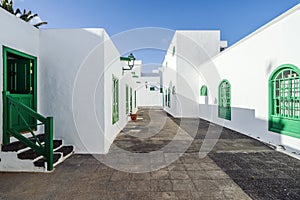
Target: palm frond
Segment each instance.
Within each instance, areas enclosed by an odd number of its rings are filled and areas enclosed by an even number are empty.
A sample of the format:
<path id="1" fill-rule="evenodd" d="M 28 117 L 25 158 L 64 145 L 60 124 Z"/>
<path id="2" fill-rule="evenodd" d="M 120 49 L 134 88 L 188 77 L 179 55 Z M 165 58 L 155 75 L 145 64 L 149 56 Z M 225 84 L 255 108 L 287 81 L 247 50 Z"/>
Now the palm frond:
<path id="1" fill-rule="evenodd" d="M 46 22 L 42 22 L 35 24 L 34 27 L 39 28 L 41 25 L 45 25 L 49 23 Z"/>

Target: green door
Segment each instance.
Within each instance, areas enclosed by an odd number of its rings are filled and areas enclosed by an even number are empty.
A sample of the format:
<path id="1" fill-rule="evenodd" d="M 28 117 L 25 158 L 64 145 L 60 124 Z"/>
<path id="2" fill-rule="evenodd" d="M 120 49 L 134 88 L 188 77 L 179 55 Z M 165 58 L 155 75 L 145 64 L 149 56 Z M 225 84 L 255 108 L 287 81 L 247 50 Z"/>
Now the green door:
<path id="1" fill-rule="evenodd" d="M 226 120 L 231 120 L 231 88 L 230 84 L 227 80 L 223 80 L 219 86 L 219 97 L 218 114 L 219 118 L 228 119 Z"/>
<path id="2" fill-rule="evenodd" d="M 36 58 L 8 48 L 4 48 L 4 91 L 10 92 L 10 96 L 17 100 L 21 103 L 36 111 L 36 74 Z M 36 129 L 36 123 L 34 119 L 21 111 L 17 110 L 14 106 L 9 106 L 7 111 L 9 117 L 6 121 L 8 128 L 13 128 L 20 132 L 25 132 L 29 131 L 28 127 L 26 126 L 26 122 L 32 129 Z"/>

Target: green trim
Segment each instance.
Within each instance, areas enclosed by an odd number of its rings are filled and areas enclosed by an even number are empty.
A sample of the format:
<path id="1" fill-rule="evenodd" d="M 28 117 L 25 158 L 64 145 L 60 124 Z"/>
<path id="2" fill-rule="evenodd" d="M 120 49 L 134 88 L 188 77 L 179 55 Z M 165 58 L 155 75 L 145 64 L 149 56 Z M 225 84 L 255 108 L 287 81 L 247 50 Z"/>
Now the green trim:
<path id="1" fill-rule="evenodd" d="M 228 120 L 231 120 L 231 86 L 229 81 L 225 79 L 224 81 L 223 79 L 219 85 L 218 98 L 219 98 L 218 103 L 218 117 L 221 118 Z"/>
<path id="2" fill-rule="evenodd" d="M 113 84 L 112 85 L 113 89 L 112 106 L 112 124 L 114 124 L 119 121 L 119 81 L 113 74 L 112 79 Z"/>
<path id="3" fill-rule="evenodd" d="M 9 136 L 11 135 L 41 155 L 42 155 L 46 158 L 47 164 L 47 170 L 52 172 L 53 168 L 53 118 L 51 117 L 46 118 L 36 112 L 30 108 L 11 97 L 9 92 L 3 92 L 3 99 L 5 99 L 6 106 L 8 111 L 6 111 L 7 115 L 5 116 L 8 118 L 8 122 L 9 122 L 6 128 L 8 128 L 6 130 Z M 12 127 L 12 123 L 10 111 L 12 108 L 16 109 L 19 116 L 20 114 L 23 121 L 24 120 L 27 127 L 30 131 L 32 135 L 36 142 L 34 142 L 20 134 L 20 131 L 19 131 Z M 44 125 L 45 137 L 45 145 L 43 146 L 39 140 L 33 132 L 33 131 L 30 126 L 25 120 L 25 118 L 21 116 L 23 113 L 39 121 Z"/>
<path id="4" fill-rule="evenodd" d="M 300 138 L 300 125 L 299 106 L 300 98 L 299 94 L 300 86 L 300 72 L 299 68 L 294 65 L 290 64 L 285 64 L 276 68 L 270 76 L 269 81 L 269 120 L 268 127 L 269 131 L 270 131 L 296 138 Z M 297 76 L 284 77 L 284 72 L 289 72 L 288 76 L 293 72 L 297 74 Z M 279 80 L 277 76 L 281 76 Z"/>
<path id="5" fill-rule="evenodd" d="M 129 87 L 130 86 L 126 85 L 126 91 L 125 89 L 126 95 L 126 115 L 129 114 Z"/>
<path id="6" fill-rule="evenodd" d="M 133 111 L 133 91 L 131 87 L 130 88 L 130 113 L 134 112 Z"/>
<path id="7" fill-rule="evenodd" d="M 37 109 L 37 61 L 37 57 L 28 54 L 11 48 L 6 46 L 3 46 L 3 92 L 7 92 L 7 54 L 10 53 L 15 55 L 18 56 L 29 59 L 33 62 L 33 82 L 32 95 L 33 97 L 32 108 L 36 113 Z M 9 119 L 7 117 L 8 113 L 7 112 L 7 104 L 3 104 L 3 133 L 4 131 L 3 138 L 3 143 L 5 144 L 9 144 L 10 142 L 10 138 L 8 134 L 7 133 L 7 124 Z M 36 127 L 33 128 L 36 129 Z"/>
<path id="8" fill-rule="evenodd" d="M 203 85 L 200 90 L 200 96 L 207 96 L 207 94 L 208 90 L 206 85 Z"/>
<path id="9" fill-rule="evenodd" d="M 176 47 L 174 46 L 173 45 L 172 56 L 174 56 L 176 52 Z"/>
<path id="10" fill-rule="evenodd" d="M 127 57 L 120 57 L 120 61 L 131 61 L 131 59 Z"/>
<path id="11" fill-rule="evenodd" d="M 150 91 L 155 91 L 155 87 L 153 86 L 151 86 L 150 89 Z"/>

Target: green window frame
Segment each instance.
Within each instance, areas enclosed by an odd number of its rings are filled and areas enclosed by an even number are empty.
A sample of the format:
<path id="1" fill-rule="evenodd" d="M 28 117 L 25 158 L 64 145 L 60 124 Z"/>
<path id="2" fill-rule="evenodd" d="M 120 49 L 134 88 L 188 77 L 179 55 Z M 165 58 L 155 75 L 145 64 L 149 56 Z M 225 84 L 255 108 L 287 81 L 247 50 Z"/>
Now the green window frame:
<path id="1" fill-rule="evenodd" d="M 207 96 L 207 94 L 208 90 L 206 85 L 203 85 L 200 90 L 200 96 Z"/>
<path id="2" fill-rule="evenodd" d="M 130 88 L 130 113 L 134 112 L 133 111 L 133 91 L 131 87 Z"/>
<path id="3" fill-rule="evenodd" d="M 155 87 L 153 86 L 151 86 L 150 89 L 150 91 L 155 91 Z"/>
<path id="4" fill-rule="evenodd" d="M 113 80 L 113 90 L 112 107 L 112 124 L 115 124 L 118 120 L 119 122 L 119 81 L 113 74 L 112 82 Z"/>
<path id="5" fill-rule="evenodd" d="M 300 70 L 295 66 L 290 64 L 286 64 L 278 67 L 271 75 L 269 81 L 269 130 L 277 133 L 286 135 L 297 138 L 300 138 Z"/>
<path id="6" fill-rule="evenodd" d="M 126 85 L 126 92 L 125 90 L 126 94 L 126 114 L 129 114 L 129 87 L 130 86 Z"/>
<path id="7" fill-rule="evenodd" d="M 172 56 L 174 56 L 176 52 L 176 47 L 174 45 L 172 51 Z"/>
<path id="8" fill-rule="evenodd" d="M 165 98 L 165 102 L 164 100 L 165 104 L 163 105 L 168 106 L 168 90 L 166 88 L 165 92 L 165 96 L 164 94 Z"/>
<path id="9" fill-rule="evenodd" d="M 168 88 L 167 93 L 167 105 L 170 109 L 171 107 L 171 90 L 172 89 Z"/>
<path id="10" fill-rule="evenodd" d="M 221 118 L 228 120 L 231 120 L 231 86 L 228 80 L 222 80 L 219 86 L 219 92 L 218 117 Z"/>

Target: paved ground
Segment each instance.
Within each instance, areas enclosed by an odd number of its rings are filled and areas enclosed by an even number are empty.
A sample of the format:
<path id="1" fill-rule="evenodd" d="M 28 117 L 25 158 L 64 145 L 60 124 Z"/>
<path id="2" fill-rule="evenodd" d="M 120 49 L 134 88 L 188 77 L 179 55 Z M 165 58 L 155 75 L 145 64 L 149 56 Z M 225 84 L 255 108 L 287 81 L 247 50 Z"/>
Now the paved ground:
<path id="1" fill-rule="evenodd" d="M 0 173 L 0 199 L 115 199 L 119 200 L 128 199 L 216 199 L 300 199 L 300 161 L 274 151 L 261 143 L 233 131 L 212 125 L 203 120 L 189 119 L 175 119 L 156 109 L 142 109 L 139 113 L 140 119 L 136 122 L 130 122 L 124 130 L 119 135 L 107 156 L 74 155 L 56 168 L 54 172 L 50 174 L 14 173 Z M 203 153 L 199 154 L 199 149 L 203 152 L 209 152 L 207 156 Z M 111 167 L 102 164 L 100 160 Z"/>

